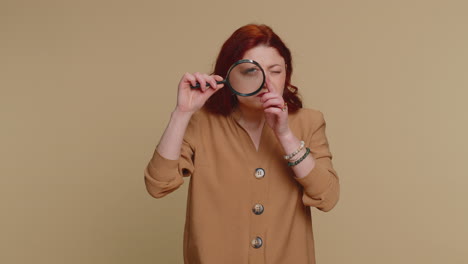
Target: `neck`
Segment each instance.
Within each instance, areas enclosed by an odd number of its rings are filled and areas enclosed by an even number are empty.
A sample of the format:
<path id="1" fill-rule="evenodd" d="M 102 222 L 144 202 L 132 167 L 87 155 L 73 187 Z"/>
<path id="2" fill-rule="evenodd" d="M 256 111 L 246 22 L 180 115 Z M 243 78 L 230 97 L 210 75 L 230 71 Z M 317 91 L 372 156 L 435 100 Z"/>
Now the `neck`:
<path id="1" fill-rule="evenodd" d="M 239 105 L 236 111 L 237 113 L 236 120 L 243 126 L 248 129 L 262 129 L 265 122 L 264 114 L 262 110 L 249 108 Z"/>

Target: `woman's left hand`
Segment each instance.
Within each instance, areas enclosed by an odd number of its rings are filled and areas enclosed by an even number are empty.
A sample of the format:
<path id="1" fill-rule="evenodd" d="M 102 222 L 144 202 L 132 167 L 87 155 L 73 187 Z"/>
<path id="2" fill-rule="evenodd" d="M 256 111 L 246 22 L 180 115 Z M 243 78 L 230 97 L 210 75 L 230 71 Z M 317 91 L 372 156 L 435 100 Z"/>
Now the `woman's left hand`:
<path id="1" fill-rule="evenodd" d="M 283 98 L 281 95 L 272 91 L 266 93 L 262 95 L 261 100 L 265 115 L 266 122 L 272 129 L 277 137 L 281 137 L 287 135 L 290 131 L 288 123 L 288 110 Z"/>

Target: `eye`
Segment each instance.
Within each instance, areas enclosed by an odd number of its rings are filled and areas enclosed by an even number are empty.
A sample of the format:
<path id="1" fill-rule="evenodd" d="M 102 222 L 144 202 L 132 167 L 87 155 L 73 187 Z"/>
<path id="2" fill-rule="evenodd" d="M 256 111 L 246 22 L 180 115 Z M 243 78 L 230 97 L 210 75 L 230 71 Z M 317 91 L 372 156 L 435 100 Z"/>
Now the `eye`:
<path id="1" fill-rule="evenodd" d="M 251 67 L 246 69 L 245 69 L 241 72 L 245 75 L 252 75 L 258 72 L 259 70 L 259 69 L 255 67 Z"/>
<path id="2" fill-rule="evenodd" d="M 242 75 L 247 76 L 256 76 L 260 73 L 260 69 L 256 67 L 252 67 L 244 69 L 241 71 Z"/>

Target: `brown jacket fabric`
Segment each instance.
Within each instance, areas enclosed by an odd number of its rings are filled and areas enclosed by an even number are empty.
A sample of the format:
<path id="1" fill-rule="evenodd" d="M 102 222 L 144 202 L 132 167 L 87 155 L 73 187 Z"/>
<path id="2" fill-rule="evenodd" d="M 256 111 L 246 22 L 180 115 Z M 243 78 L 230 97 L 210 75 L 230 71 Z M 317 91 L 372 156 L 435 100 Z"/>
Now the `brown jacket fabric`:
<path id="1" fill-rule="evenodd" d="M 154 197 L 160 198 L 175 190 L 184 182 L 183 177 L 190 177 L 184 240 L 184 263 L 189 264 L 290 264 L 315 264 L 314 243 L 310 207 L 315 207 L 323 211 L 330 211 L 338 201 L 339 193 L 339 181 L 331 162 L 332 157 L 325 133 L 325 122 L 321 112 L 310 109 L 301 109 L 296 113 L 289 115 L 289 124 L 295 136 L 304 141 L 316 161 L 316 166 L 307 176 L 301 179 L 297 178 L 283 157 L 284 153 L 272 130 L 266 124 L 263 129 L 259 147 L 257 151 L 247 132 L 230 116 L 217 115 L 201 110 L 193 115 L 186 131 L 182 148 L 180 160 L 169 160 L 155 153 L 145 170 L 145 181 L 148 192 Z M 255 205 L 264 207 L 262 214 L 256 214 L 253 209 Z M 257 173 L 259 168 L 265 173 Z"/>

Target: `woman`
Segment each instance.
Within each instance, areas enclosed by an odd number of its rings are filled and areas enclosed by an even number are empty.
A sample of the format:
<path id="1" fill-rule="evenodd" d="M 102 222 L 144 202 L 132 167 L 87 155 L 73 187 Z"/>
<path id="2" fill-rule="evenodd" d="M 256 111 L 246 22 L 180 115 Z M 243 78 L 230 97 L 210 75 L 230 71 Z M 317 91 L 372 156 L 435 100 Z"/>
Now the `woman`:
<path id="1" fill-rule="evenodd" d="M 302 108 L 302 103 L 297 94 L 297 88 L 290 83 L 292 72 L 292 63 L 290 51 L 276 34 L 267 25 L 247 25 L 235 31 L 222 47 L 216 63 L 214 75 L 185 73 L 178 86 L 177 105 L 171 116 L 169 123 L 145 171 L 145 180 L 148 193 L 157 198 L 163 197 L 178 188 L 183 182 L 183 177 L 191 177 L 189 188 L 184 240 L 184 263 L 229 263 L 307 264 L 315 263 L 310 207 L 315 207 L 323 211 L 330 211 L 339 199 L 339 183 L 337 175 L 332 166 L 322 113 L 316 110 Z M 251 59 L 257 61 L 265 71 L 266 80 L 262 90 L 258 94 L 248 97 L 237 96 L 216 82 L 222 80 L 231 64 L 241 59 Z M 190 89 L 198 83 L 202 89 Z"/>

